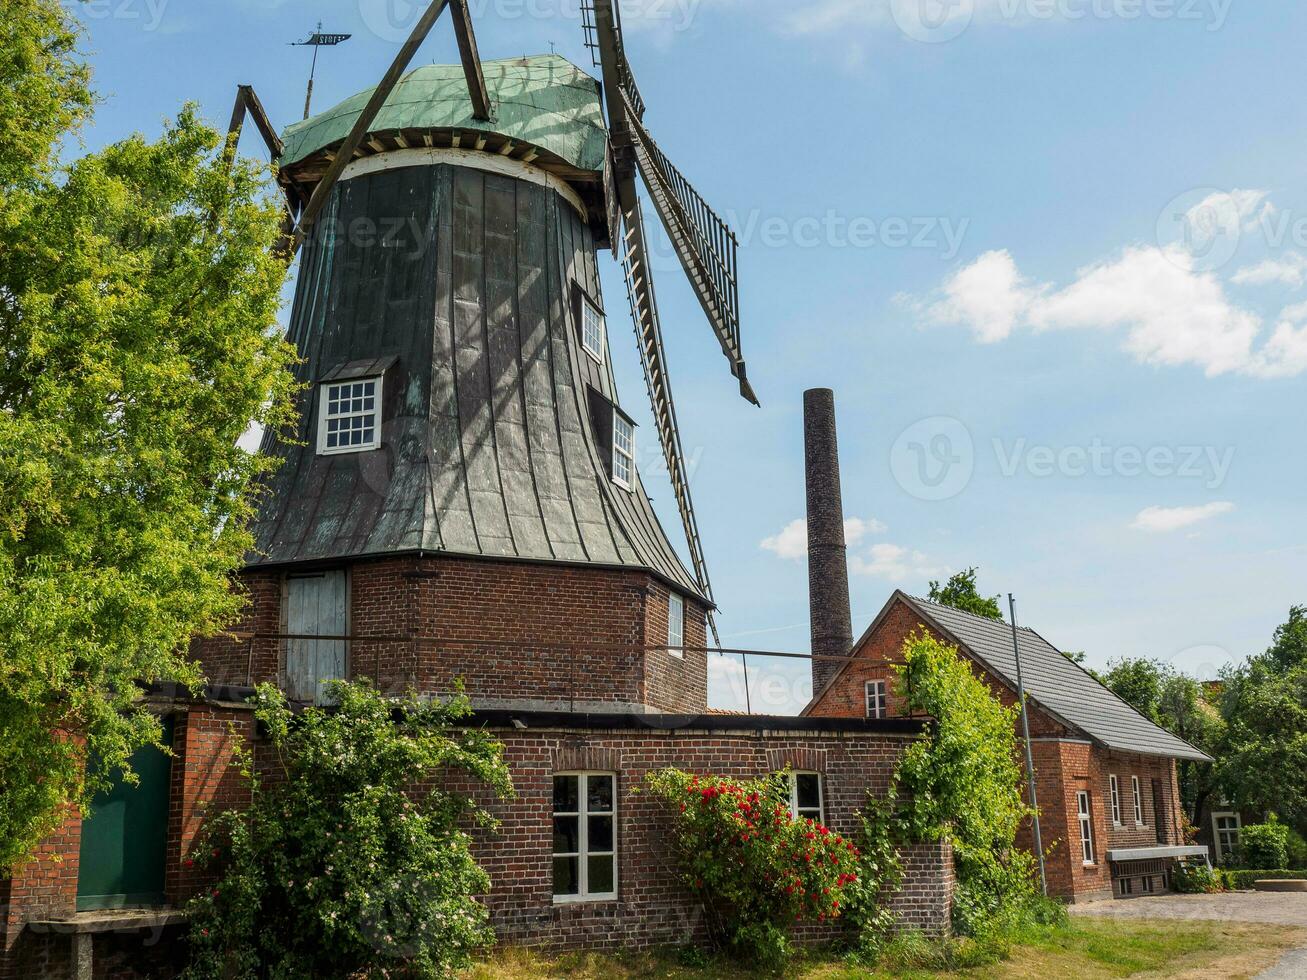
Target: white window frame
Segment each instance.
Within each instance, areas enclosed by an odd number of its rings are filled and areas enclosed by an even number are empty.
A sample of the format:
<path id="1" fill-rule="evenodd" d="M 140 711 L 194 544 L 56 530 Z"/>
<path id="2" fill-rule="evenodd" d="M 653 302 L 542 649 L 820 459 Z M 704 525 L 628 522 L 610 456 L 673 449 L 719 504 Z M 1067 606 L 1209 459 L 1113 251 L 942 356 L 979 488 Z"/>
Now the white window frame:
<path id="1" fill-rule="evenodd" d="M 599 363 L 603 363 L 606 344 L 606 318 L 602 311 L 583 294 L 581 301 L 581 340 L 583 350 Z M 590 328 L 593 325 L 597 338 L 592 338 Z M 593 346 L 591 340 L 595 341 Z"/>
<path id="2" fill-rule="evenodd" d="M 1113 825 L 1119 827 L 1122 825 L 1119 785 L 1118 777 L 1114 774 L 1109 775 L 1110 792 L 1111 812 Z"/>
<path id="3" fill-rule="evenodd" d="M 681 659 L 684 655 L 684 643 L 685 603 L 684 598 L 678 593 L 669 591 L 668 606 L 668 620 L 667 643 L 671 656 Z"/>
<path id="4" fill-rule="evenodd" d="M 629 421 L 614 407 L 613 414 L 612 455 L 612 480 L 625 489 L 631 489 L 635 471 L 635 441 L 634 424 Z M 625 448 L 622 444 L 623 439 L 619 438 L 619 433 L 625 433 Z M 625 476 L 621 474 L 621 469 L 625 469 Z"/>
<path id="5" fill-rule="evenodd" d="M 1092 812 L 1090 804 L 1090 795 L 1088 791 L 1082 790 L 1077 792 L 1077 808 L 1081 839 L 1082 857 L 1082 864 L 1087 867 L 1095 865 L 1092 823 Z"/>
<path id="6" fill-rule="evenodd" d="M 1222 865 L 1226 864 L 1227 855 L 1222 846 L 1222 835 L 1233 835 L 1230 841 L 1230 858 L 1234 856 L 1240 840 L 1242 827 L 1240 814 L 1235 811 L 1214 811 L 1212 814 L 1213 842 L 1216 855 L 1217 863 Z M 1231 818 L 1235 824 L 1232 828 L 1222 829 L 1219 822 L 1223 818 Z"/>
<path id="7" fill-rule="evenodd" d="M 865 692 L 866 716 L 871 719 L 881 719 L 886 718 L 888 713 L 887 688 L 887 682 L 882 679 L 866 680 Z"/>
<path id="8" fill-rule="evenodd" d="M 373 376 L 320 382 L 320 394 L 317 451 L 319 455 L 330 455 L 373 451 L 381 447 L 382 400 L 384 380 L 382 376 Z M 328 447 L 328 422 L 334 419 L 365 418 L 372 415 L 372 439 L 366 443 Z M 373 409 L 356 411 L 329 413 L 333 390 L 350 386 L 374 384 Z"/>
<path id="9" fill-rule="evenodd" d="M 1136 827 L 1141 827 L 1145 826 L 1141 792 L 1141 786 L 1139 778 L 1136 774 L 1131 776 L 1132 786 L 1134 815 Z"/>
<path id="10" fill-rule="evenodd" d="M 551 892 L 554 857 L 577 857 L 578 894 L 553 894 L 555 904 L 569 904 L 617 900 L 618 895 L 619 867 L 618 778 L 616 772 L 591 771 L 553 772 L 550 782 L 550 790 L 552 794 L 553 778 L 570 777 L 577 778 L 578 811 L 556 811 L 551 799 L 550 841 Z M 612 780 L 612 811 L 597 811 L 594 816 L 611 816 L 613 824 L 613 850 L 591 853 L 588 847 L 588 833 L 589 817 L 587 783 L 592 776 Z M 552 843 L 553 829 L 553 817 L 577 816 L 578 820 L 578 852 L 554 852 Z M 613 886 L 610 892 L 590 893 L 588 879 L 588 858 L 611 856 L 613 867 Z"/>
<path id="11" fill-rule="evenodd" d="M 796 819 L 813 817 L 810 812 L 800 813 L 798 802 L 798 776 L 813 776 L 817 777 L 818 795 L 818 805 L 815 820 L 820 824 L 825 824 L 825 782 L 823 774 L 813 771 L 800 770 L 790 772 L 788 781 L 789 785 L 789 807 L 791 816 Z M 807 812 L 812 808 L 804 808 Z"/>

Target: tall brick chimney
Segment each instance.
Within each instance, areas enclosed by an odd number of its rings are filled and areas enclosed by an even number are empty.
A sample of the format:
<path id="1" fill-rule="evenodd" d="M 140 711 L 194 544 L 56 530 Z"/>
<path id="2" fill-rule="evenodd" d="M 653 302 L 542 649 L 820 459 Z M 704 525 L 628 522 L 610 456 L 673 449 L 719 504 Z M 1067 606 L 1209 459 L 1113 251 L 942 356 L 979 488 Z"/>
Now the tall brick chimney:
<path id="1" fill-rule="evenodd" d="M 805 391 L 804 398 L 805 460 L 811 632 L 811 652 L 816 656 L 847 656 L 852 646 L 851 617 L 833 390 L 821 388 Z M 814 693 L 820 691 L 840 667 L 839 661 L 813 659 L 812 666 Z"/>

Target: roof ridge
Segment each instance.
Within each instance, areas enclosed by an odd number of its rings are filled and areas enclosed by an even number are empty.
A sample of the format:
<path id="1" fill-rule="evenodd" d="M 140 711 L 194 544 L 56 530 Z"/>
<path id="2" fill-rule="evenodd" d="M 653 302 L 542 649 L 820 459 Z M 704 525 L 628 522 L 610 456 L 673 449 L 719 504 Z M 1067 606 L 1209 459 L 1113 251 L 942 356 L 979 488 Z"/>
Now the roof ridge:
<path id="1" fill-rule="evenodd" d="M 970 617 L 982 623 L 995 624 L 1010 628 L 1011 623 L 1006 619 L 996 619 L 943 603 L 913 595 L 909 593 L 904 593 L 909 599 L 935 608 L 946 609 L 958 614 Z M 1030 627 L 1018 626 L 1019 631 L 1028 633 L 1038 636 L 1037 632 Z"/>

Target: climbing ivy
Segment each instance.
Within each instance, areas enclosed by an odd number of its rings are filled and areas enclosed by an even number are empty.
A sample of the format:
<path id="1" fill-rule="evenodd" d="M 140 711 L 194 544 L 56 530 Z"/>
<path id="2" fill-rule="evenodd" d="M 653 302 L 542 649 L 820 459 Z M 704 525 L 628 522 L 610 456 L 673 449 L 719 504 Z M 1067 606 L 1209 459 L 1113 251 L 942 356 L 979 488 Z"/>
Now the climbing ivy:
<path id="1" fill-rule="evenodd" d="M 862 849 L 865 856 L 874 856 L 880 868 L 865 871 L 863 880 L 879 878 L 893 887 L 897 870 L 892 857 L 901 846 L 926 842 L 946 842 L 952 848 L 957 878 L 953 924 L 964 936 L 1001 933 L 1036 906 L 1035 857 L 1014 845 L 1018 827 L 1033 814 L 1021 795 L 1024 778 L 1016 735 L 1017 707 L 1004 707 L 952 646 L 944 645 L 922 630 L 906 639 L 896 687 L 913 712 L 934 719 L 926 733 L 902 754 L 887 797 L 870 801 L 864 815 Z M 876 945 L 885 934 L 884 894 L 859 904 L 859 923 L 864 944 Z"/>

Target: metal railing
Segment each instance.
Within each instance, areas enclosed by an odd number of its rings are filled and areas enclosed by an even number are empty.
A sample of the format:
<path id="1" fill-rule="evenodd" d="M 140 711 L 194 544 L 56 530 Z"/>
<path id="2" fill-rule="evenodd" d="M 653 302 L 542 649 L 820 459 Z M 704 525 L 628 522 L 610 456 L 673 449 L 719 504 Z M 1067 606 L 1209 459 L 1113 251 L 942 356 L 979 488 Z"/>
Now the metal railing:
<path id="1" fill-rule="evenodd" d="M 686 657 L 702 654 L 710 668 L 714 661 L 739 663 L 744 715 L 754 715 L 754 687 L 767 679 L 758 675 L 759 662 L 797 661 L 886 666 L 895 661 L 849 656 L 822 655 L 718 646 L 687 646 L 541 642 L 528 637 L 463 639 L 415 633 L 371 634 L 333 634 L 235 631 L 197 641 L 192 653 L 206 666 L 212 688 L 249 688 L 266 681 L 284 682 L 286 655 L 292 643 L 343 644 L 348 676 L 370 679 L 379 689 L 396 694 L 411 689 L 424 694 L 449 692 L 461 678 L 470 697 L 565 702 L 571 705 L 646 700 L 650 655 L 676 653 Z M 529 667 L 535 671 L 529 676 L 520 673 Z"/>

